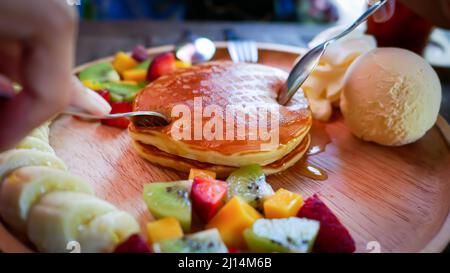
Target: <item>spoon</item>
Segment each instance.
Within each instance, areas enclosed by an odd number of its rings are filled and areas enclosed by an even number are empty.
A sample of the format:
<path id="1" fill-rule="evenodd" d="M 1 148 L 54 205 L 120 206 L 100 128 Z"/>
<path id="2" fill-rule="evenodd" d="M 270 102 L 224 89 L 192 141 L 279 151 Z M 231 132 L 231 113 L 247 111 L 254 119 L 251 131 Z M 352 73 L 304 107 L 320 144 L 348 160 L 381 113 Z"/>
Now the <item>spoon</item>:
<path id="1" fill-rule="evenodd" d="M 380 0 L 371 6 L 350 26 L 346 30 L 318 45 L 307 52 L 297 63 L 291 71 L 286 81 L 281 88 L 278 98 L 278 102 L 282 105 L 287 104 L 295 93 L 299 90 L 300 87 L 314 70 L 318 64 L 327 47 L 331 44 L 350 33 L 362 23 L 366 21 L 369 17 L 385 4 L 388 0 Z"/>
<path id="2" fill-rule="evenodd" d="M 196 64 L 208 61 L 212 59 L 216 51 L 216 47 L 212 41 L 208 38 L 195 36 L 191 31 L 188 30 L 184 32 L 182 40 L 177 44 L 175 52 L 176 57 L 180 60 L 187 63 Z"/>
<path id="3" fill-rule="evenodd" d="M 104 116 L 98 116 L 80 112 L 76 111 L 67 110 L 62 112 L 62 114 L 74 116 L 87 120 L 97 120 L 106 119 L 123 118 L 127 118 L 137 127 L 144 127 L 142 128 L 168 125 L 170 121 L 166 116 L 160 113 L 151 111 L 141 111 L 121 113 L 102 115 Z"/>

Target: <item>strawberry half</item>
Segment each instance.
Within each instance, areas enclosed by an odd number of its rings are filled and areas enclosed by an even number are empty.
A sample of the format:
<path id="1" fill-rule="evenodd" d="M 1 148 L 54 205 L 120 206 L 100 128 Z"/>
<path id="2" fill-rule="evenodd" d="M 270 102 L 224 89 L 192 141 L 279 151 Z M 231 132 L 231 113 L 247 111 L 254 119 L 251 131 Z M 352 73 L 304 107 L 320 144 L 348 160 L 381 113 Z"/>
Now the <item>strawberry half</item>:
<path id="1" fill-rule="evenodd" d="M 320 228 L 313 249 L 314 252 L 331 253 L 351 253 L 355 251 L 355 243 L 348 231 L 341 223 L 339 220 L 325 204 L 320 200 L 316 194 L 306 200 L 304 204 L 298 213 L 298 217 L 319 221 L 320 223 Z"/>
<path id="2" fill-rule="evenodd" d="M 126 129 L 130 123 L 130 121 L 126 118 L 118 118 L 114 119 L 105 119 L 101 120 L 102 124 Z M 127 102 L 123 102 L 113 103 L 111 102 L 110 104 L 112 108 L 111 113 L 111 114 L 120 113 L 131 112 L 132 110 L 132 106 L 131 104 Z"/>
<path id="3" fill-rule="evenodd" d="M 109 103 L 111 104 L 110 95 L 109 91 L 105 90 L 101 90 L 97 91 L 98 94 Z"/>
<path id="4" fill-rule="evenodd" d="M 192 184 L 191 193 L 191 197 L 194 211 L 195 211 L 201 220 L 205 223 L 209 222 L 221 207 L 224 204 L 228 188 L 226 187 L 228 186 L 226 182 L 213 179 L 209 179 L 205 178 L 195 177 Z"/>
<path id="5" fill-rule="evenodd" d="M 114 251 L 116 253 L 150 253 L 152 252 L 147 243 L 139 234 L 136 234 L 132 235 L 126 240 L 117 246 Z"/>
<path id="6" fill-rule="evenodd" d="M 154 58 L 148 69 L 146 79 L 150 81 L 151 81 L 163 75 L 164 75 L 168 74 L 172 72 L 176 69 L 175 62 L 175 57 L 173 53 L 169 52 L 170 53 L 164 53 L 159 55 Z"/>

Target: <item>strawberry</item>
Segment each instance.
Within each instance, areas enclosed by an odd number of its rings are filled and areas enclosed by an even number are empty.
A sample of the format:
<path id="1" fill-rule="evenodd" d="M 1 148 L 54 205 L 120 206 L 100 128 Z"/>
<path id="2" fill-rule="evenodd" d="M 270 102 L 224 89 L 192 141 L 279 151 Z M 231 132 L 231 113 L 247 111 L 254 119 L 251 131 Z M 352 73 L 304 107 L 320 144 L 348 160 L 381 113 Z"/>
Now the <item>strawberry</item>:
<path id="1" fill-rule="evenodd" d="M 147 73 L 146 79 L 150 81 L 151 81 L 163 75 L 164 75 L 168 74 L 172 72 L 176 69 L 175 62 L 175 57 L 173 53 L 169 52 L 170 53 L 164 53 L 155 57 L 149 67 Z"/>
<path id="2" fill-rule="evenodd" d="M 355 251 L 355 243 L 348 231 L 341 223 L 339 220 L 325 204 L 320 200 L 316 194 L 306 200 L 303 206 L 298 213 L 297 217 L 302 217 L 318 221 L 320 222 L 320 228 L 314 245 L 313 252 L 339 253 L 351 253 Z"/>
<path id="3" fill-rule="evenodd" d="M 224 203 L 226 197 L 227 191 L 227 184 L 226 182 L 213 179 L 195 177 L 192 184 L 191 195 L 192 202 L 194 210 L 197 214 L 205 223 L 209 222 L 221 207 Z"/>
<path id="4" fill-rule="evenodd" d="M 139 234 L 135 234 L 133 235 L 132 235 L 126 240 L 117 246 L 114 251 L 116 253 L 149 253 L 153 252 L 151 250 L 144 239 Z"/>
<path id="5" fill-rule="evenodd" d="M 98 93 L 98 94 L 109 103 L 111 103 L 110 96 L 110 95 L 109 91 L 105 90 L 100 90 L 96 92 Z"/>
<path id="6" fill-rule="evenodd" d="M 119 102 L 115 103 L 111 102 L 110 104 L 112 108 L 111 113 L 111 114 L 128 112 L 132 111 L 132 106 L 130 103 L 126 102 Z M 114 119 L 105 119 L 101 120 L 102 124 L 122 128 L 127 128 L 130 122 L 127 118 L 118 118 Z"/>

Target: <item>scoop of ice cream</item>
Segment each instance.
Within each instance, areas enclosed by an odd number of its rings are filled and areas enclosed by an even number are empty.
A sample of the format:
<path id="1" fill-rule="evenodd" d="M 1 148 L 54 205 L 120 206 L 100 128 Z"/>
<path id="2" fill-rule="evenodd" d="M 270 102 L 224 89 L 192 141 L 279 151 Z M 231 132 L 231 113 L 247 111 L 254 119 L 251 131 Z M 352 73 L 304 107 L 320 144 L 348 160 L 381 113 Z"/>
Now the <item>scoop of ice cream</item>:
<path id="1" fill-rule="evenodd" d="M 396 146 L 412 143 L 422 137 L 436 122 L 441 102 L 441 86 L 438 76 L 432 68 L 424 59 L 412 52 L 397 48 L 377 48 L 359 57 L 349 68 L 345 75 L 343 91 L 341 97 L 340 107 L 346 123 L 354 135 L 366 141 L 372 141 L 383 145 Z"/>
<path id="2" fill-rule="evenodd" d="M 338 106 L 341 91 L 343 84 L 344 74 L 351 63 L 360 55 L 376 47 L 376 42 L 373 36 L 367 35 L 361 30 L 357 29 L 329 46 L 322 57 L 320 63 L 310 76 L 302 86 L 308 98 L 314 118 L 323 121 L 328 121 L 332 113 L 332 105 Z M 344 30 L 345 26 L 338 26 L 327 29 L 319 34 L 309 43 L 309 47 L 311 48 L 338 34 Z"/>

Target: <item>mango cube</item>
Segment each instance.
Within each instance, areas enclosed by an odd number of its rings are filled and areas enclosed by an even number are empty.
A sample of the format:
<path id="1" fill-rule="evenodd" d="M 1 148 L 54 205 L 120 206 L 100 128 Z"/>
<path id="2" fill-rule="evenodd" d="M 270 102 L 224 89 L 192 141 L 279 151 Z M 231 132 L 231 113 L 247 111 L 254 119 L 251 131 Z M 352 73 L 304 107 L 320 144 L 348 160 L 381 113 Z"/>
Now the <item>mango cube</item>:
<path id="1" fill-rule="evenodd" d="M 95 91 L 99 91 L 103 89 L 103 87 L 100 82 L 93 80 L 83 80 L 82 83 L 84 86 L 90 89 Z"/>
<path id="2" fill-rule="evenodd" d="M 241 198 L 237 196 L 235 196 L 220 210 L 206 226 L 206 229 L 217 228 L 225 244 L 229 247 L 240 249 L 245 248 L 246 244 L 243 235 L 243 231 L 251 226 L 258 219 L 263 218 L 257 211 Z"/>
<path id="3" fill-rule="evenodd" d="M 210 171 L 199 169 L 191 168 L 190 171 L 189 176 L 189 180 L 193 180 L 195 176 L 196 177 L 211 179 L 215 179 L 216 177 L 216 173 L 212 171 Z"/>
<path id="4" fill-rule="evenodd" d="M 172 217 L 168 217 L 155 221 L 147 223 L 147 233 L 149 244 L 157 243 L 163 240 L 173 239 L 177 239 L 183 237 L 183 231 L 179 222 L 176 218 Z"/>
<path id="5" fill-rule="evenodd" d="M 115 56 L 114 61 L 113 59 L 112 64 L 115 70 L 121 74 L 125 71 L 131 69 L 139 64 L 139 63 L 130 56 L 123 52 L 118 52 Z"/>
<path id="6" fill-rule="evenodd" d="M 296 216 L 299 210 L 302 206 L 304 202 L 302 196 L 284 189 L 278 189 L 274 195 L 264 202 L 264 213 L 266 218 L 286 218 Z"/>
<path id="7" fill-rule="evenodd" d="M 131 70 L 127 70 L 122 73 L 125 81 L 142 81 L 146 80 L 147 70 L 143 69 L 129 69 Z"/>
<path id="8" fill-rule="evenodd" d="M 178 60 L 176 61 L 175 62 L 175 66 L 177 69 L 180 68 L 186 68 L 191 67 L 191 64 L 189 63 Z"/>

